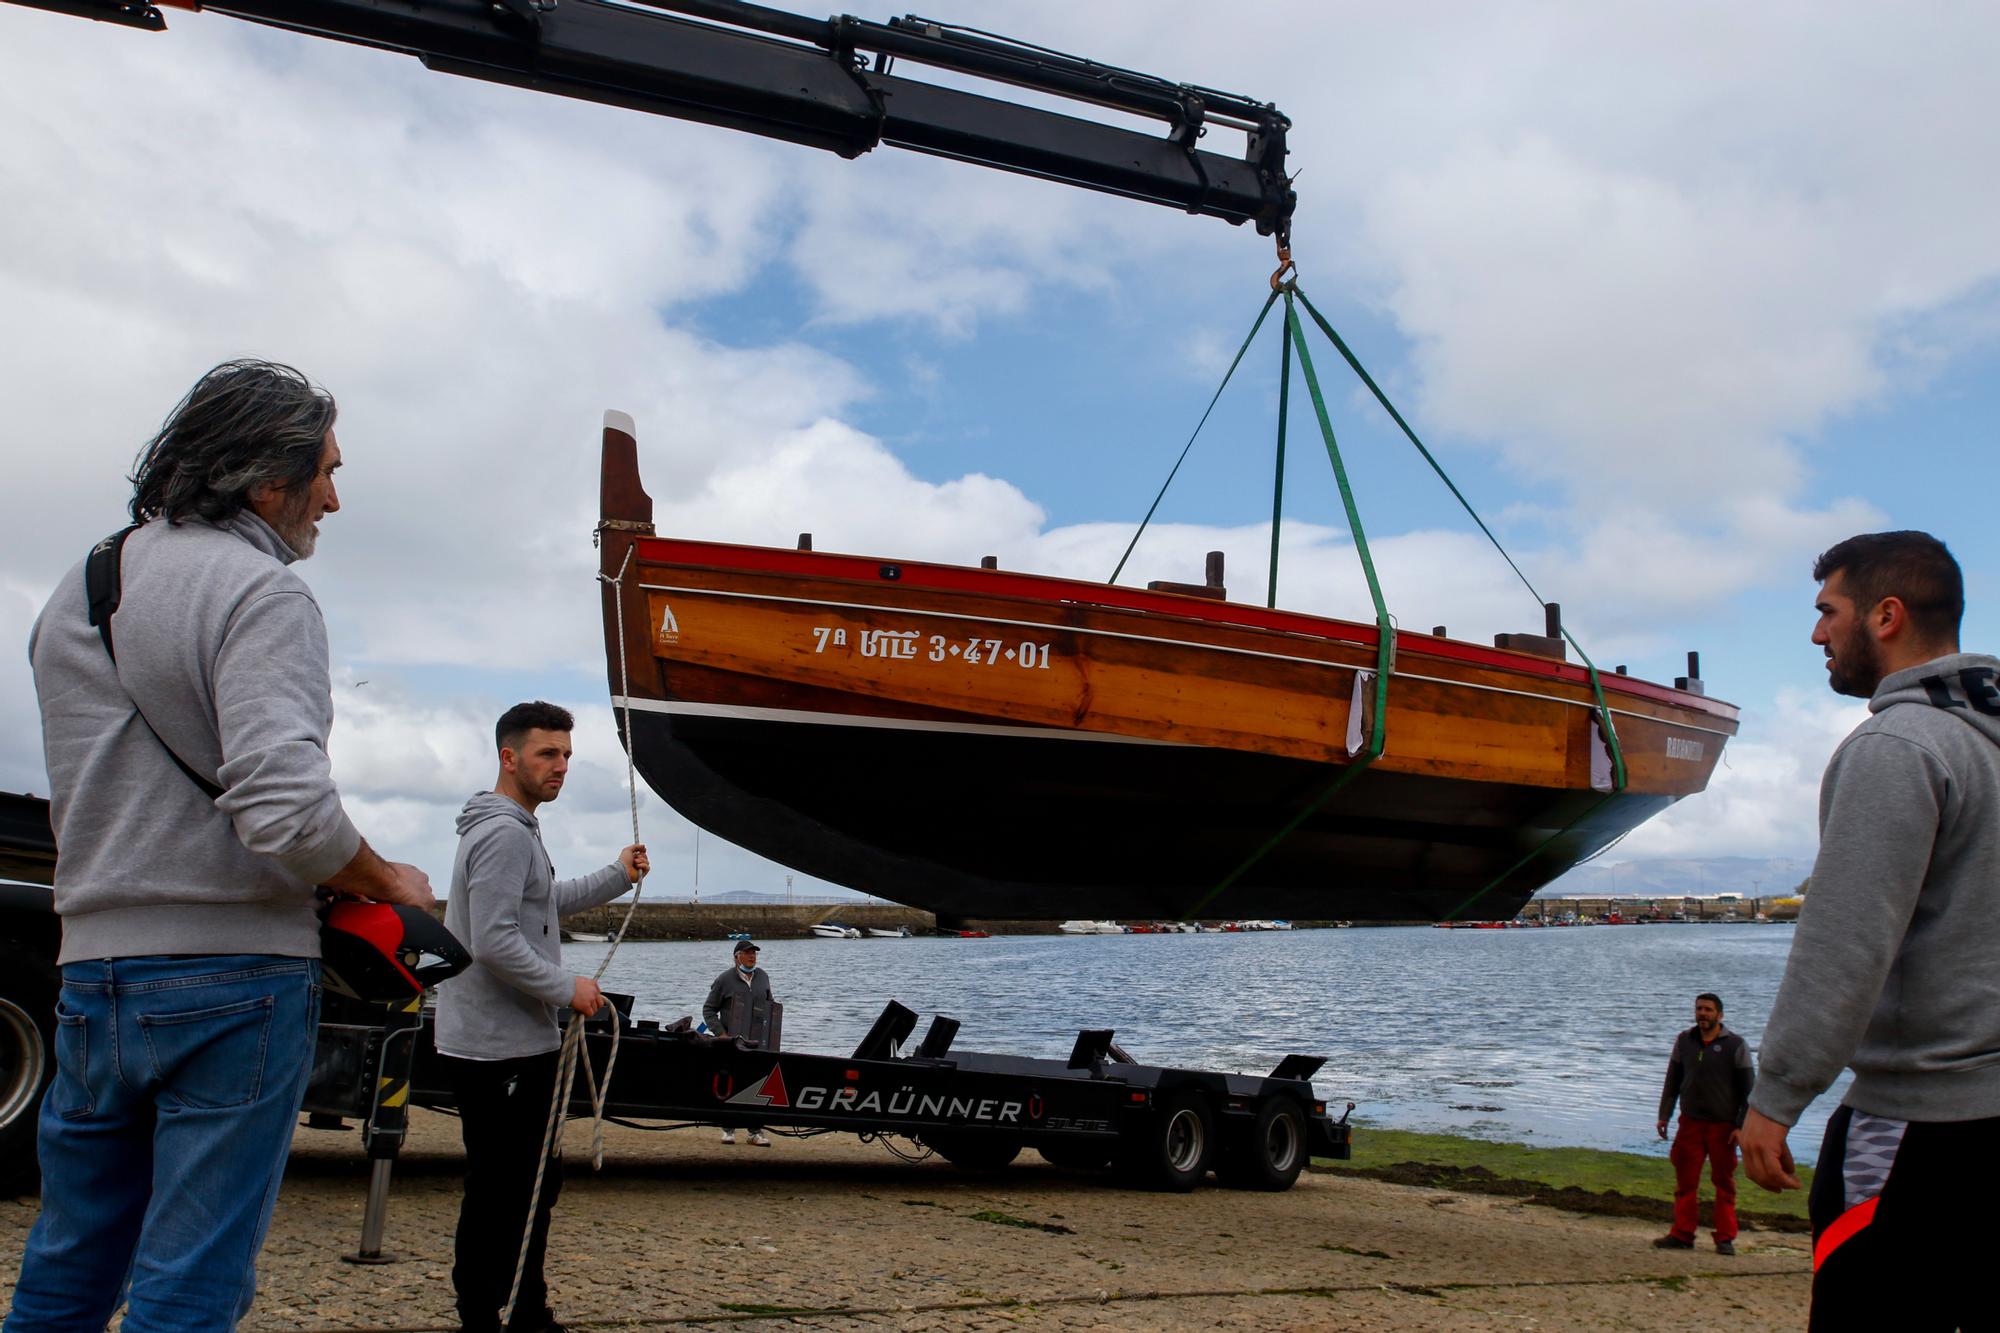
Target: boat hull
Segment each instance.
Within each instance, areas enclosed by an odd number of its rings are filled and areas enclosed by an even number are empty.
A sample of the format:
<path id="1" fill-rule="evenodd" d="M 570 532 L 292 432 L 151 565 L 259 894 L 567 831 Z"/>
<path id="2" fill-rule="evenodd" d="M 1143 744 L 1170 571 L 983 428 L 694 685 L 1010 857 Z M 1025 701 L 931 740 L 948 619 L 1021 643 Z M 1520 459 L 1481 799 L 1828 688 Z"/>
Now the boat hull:
<path id="1" fill-rule="evenodd" d="M 1064 919 L 1086 909 L 1093 917 L 1268 917 L 1369 920 L 1512 916 L 1536 890 L 1672 802 L 1671 796 L 1603 793 L 1365 771 L 1283 837 L 1280 832 L 1318 799 L 1341 770 L 1323 764 L 1204 747 L 1148 746 L 1140 757 L 1121 744 L 987 733 L 974 734 L 668 711 L 673 704 L 640 700 L 630 711 L 636 765 L 654 791 L 704 829 L 810 874 L 955 919 Z M 1276 838 L 1227 888 L 1217 887 Z"/>
<path id="2" fill-rule="evenodd" d="M 1384 645 L 1376 626 L 1197 596 L 981 568 L 656 537 L 630 421 L 607 416 L 600 535 L 608 674 L 637 767 L 655 791 L 703 828 L 796 869 L 956 920 L 1205 917 L 1401 920 L 1512 916 L 1533 892 L 1677 800 L 1703 789 L 1738 721 L 1733 705 L 1619 674 L 1601 678 L 1549 652 L 1403 632 Z"/>

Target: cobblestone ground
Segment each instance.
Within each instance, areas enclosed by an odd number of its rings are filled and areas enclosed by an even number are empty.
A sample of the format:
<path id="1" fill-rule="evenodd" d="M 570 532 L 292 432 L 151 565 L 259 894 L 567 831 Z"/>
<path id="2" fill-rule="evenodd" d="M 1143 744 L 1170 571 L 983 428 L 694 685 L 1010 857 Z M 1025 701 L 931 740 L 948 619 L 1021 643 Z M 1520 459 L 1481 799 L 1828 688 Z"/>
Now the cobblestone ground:
<path id="1" fill-rule="evenodd" d="M 652 1134 L 612 1127 L 603 1172 L 588 1169 L 588 1128 L 574 1125 L 548 1263 L 553 1305 L 573 1328 L 717 1326 L 838 1330 L 1355 1329 L 1801 1329 L 1811 1280 L 1806 1237 L 1749 1230 L 1733 1258 L 1649 1248 L 1658 1224 L 1575 1215 L 1507 1200 L 1311 1174 L 1283 1195 L 1205 1188 L 1187 1196 L 1137 1194 L 1043 1163 L 1031 1152 L 1004 1175 L 972 1176 L 934 1160 L 912 1166 L 846 1136 L 724 1147 L 709 1129 Z M 373 1268 L 340 1262 L 359 1238 L 368 1171 L 355 1134 L 301 1130 L 260 1271 L 260 1296 L 244 1330 L 455 1330 L 449 1272 L 460 1168 L 455 1121 L 419 1111 L 395 1178 L 385 1243 L 401 1262 Z M 0 1283 L 10 1290 L 35 1200 L 0 1201 Z"/>

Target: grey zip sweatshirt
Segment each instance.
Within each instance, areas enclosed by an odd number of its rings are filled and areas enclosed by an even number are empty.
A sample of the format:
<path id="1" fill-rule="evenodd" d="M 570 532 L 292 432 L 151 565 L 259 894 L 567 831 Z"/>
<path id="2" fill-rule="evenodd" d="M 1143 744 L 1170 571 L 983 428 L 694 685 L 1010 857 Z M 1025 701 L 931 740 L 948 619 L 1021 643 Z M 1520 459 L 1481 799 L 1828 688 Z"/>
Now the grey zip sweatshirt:
<path id="1" fill-rule="evenodd" d="M 574 977 L 561 966 L 559 917 L 611 901 L 632 888 L 621 865 L 615 862 L 580 878 L 558 882 L 542 841 L 537 819 L 509 797 L 490 791 L 471 796 L 456 821 L 460 837 L 444 924 L 467 947 L 474 960 L 465 972 L 440 984 L 437 995 L 435 1042 L 439 1052 L 463 1058 L 493 1060 L 535 1055 L 559 1048 L 558 1014 L 573 996 Z"/>
<path id="2" fill-rule="evenodd" d="M 29 651 L 41 713 L 58 860 L 54 903 L 63 920 L 62 962 L 141 955 L 246 953 L 318 957 L 313 886 L 351 861 L 361 841 L 338 800 L 325 748 L 333 717 L 325 626 L 309 588 L 289 566 L 296 556 L 269 526 L 248 510 L 222 524 L 149 522 L 131 535 L 123 551 L 121 605 L 111 621 L 118 661 L 115 669 L 88 617 L 81 562 L 64 576 L 30 632 Z M 228 790 L 214 802 L 174 765 L 161 738 L 195 770 Z M 136 699 L 161 739 L 138 718 Z"/>
<path id="3" fill-rule="evenodd" d="M 1846 1103 L 1875 1116 L 1921 1121 L 1960 1121 L 2000 1115 L 2000 661 L 1987 655 L 1955 654 L 1889 675 L 1870 699 L 1871 715 L 1836 750 L 1823 779 L 1820 804 L 1821 844 L 1783 980 L 1762 1041 L 1753 1109 L 1788 1126 L 1847 1064 L 1856 1072 Z"/>

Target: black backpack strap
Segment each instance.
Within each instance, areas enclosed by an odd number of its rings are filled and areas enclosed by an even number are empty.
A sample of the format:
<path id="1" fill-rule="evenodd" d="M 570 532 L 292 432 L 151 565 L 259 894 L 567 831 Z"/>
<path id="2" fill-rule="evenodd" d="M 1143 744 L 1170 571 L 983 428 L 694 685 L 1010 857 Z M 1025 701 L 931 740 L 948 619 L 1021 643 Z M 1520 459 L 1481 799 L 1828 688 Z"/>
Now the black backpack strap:
<path id="1" fill-rule="evenodd" d="M 125 542 L 137 528 L 137 524 L 126 527 L 102 540 L 90 550 L 84 566 L 85 589 L 88 602 L 88 621 L 98 630 L 108 656 L 116 663 L 110 622 L 122 599 L 122 552 Z"/>
<path id="2" fill-rule="evenodd" d="M 137 528 L 136 523 L 110 535 L 92 548 L 85 561 L 84 574 L 89 623 L 97 629 L 108 657 L 117 666 L 110 621 L 122 601 L 122 552 L 125 542 Z M 226 790 L 197 772 L 161 737 L 135 699 L 131 701 L 138 717 L 180 771 L 212 801 L 219 799 Z"/>

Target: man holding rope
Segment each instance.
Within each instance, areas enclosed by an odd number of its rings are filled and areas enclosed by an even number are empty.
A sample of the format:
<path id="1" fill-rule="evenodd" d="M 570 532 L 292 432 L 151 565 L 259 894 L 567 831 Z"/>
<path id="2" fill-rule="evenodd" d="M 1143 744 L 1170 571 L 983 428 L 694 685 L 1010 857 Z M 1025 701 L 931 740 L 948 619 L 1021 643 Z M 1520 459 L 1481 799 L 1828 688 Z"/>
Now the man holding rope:
<path id="1" fill-rule="evenodd" d="M 572 714 L 557 706 L 538 701 L 510 707 L 495 726 L 500 768 L 494 790 L 472 796 L 458 818 L 459 843 L 445 921 L 475 959 L 465 972 L 439 986 L 435 1037 L 458 1107 L 466 1159 L 465 1189 L 456 1236 L 453 1279 L 461 1323 L 469 1333 L 495 1333 L 520 1267 L 520 1282 L 507 1328 L 514 1333 L 561 1333 L 548 1304 L 543 1263 L 550 1218 L 560 1187 L 560 1134 L 553 1139 L 524 1256 L 522 1243 L 559 1071 L 558 1011 L 564 1005 L 589 1018 L 606 1003 L 595 981 L 561 969 L 559 917 L 611 901 L 628 891 L 650 868 L 643 844 L 623 848 L 616 861 L 577 879 L 557 882 L 534 812 L 559 794 L 571 755 Z"/>

